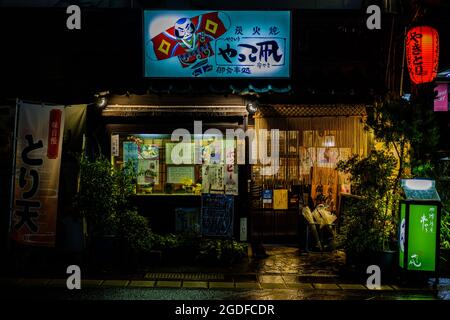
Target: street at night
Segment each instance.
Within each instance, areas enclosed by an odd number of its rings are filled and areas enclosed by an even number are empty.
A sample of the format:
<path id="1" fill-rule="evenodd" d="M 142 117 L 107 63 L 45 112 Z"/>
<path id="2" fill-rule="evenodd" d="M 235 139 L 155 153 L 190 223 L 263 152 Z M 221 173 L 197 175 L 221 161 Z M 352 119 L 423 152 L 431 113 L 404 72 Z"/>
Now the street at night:
<path id="1" fill-rule="evenodd" d="M 161 312 L 162 319 L 258 317 L 274 319 L 301 317 L 309 306 L 320 316 L 338 314 L 340 307 L 348 315 L 363 317 L 385 312 L 389 307 L 415 315 L 415 307 L 431 314 L 450 300 L 450 0 L 303 0 L 299 1 L 141 0 L 0 0 L 0 295 L 5 303 L 27 301 L 48 311 L 44 304 L 56 301 L 81 313 L 83 304 L 100 304 L 113 313 L 126 301 Z M 18 309 L 33 312 L 32 306 Z M 359 314 L 353 306 L 364 309 Z"/>

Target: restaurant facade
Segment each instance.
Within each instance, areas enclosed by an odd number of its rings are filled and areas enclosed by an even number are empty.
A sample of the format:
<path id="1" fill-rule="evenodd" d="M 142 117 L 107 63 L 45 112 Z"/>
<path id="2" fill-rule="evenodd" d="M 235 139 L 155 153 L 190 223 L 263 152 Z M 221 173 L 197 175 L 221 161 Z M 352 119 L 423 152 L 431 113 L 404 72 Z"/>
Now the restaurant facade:
<path id="1" fill-rule="evenodd" d="M 385 31 L 369 31 L 365 25 L 365 17 L 360 10 L 324 12 L 283 9 L 268 11 L 250 8 L 235 10 L 208 10 L 193 8 L 186 10 L 148 9 L 127 11 L 127 20 L 142 19 L 141 30 L 135 30 L 139 23 L 124 27 L 124 34 L 140 33 L 141 37 L 134 36 L 131 52 L 118 62 L 119 73 L 113 72 L 114 64 L 110 64 L 108 73 L 96 81 L 100 84 L 92 95 L 94 102 L 87 105 L 87 123 L 84 152 L 91 158 L 100 153 L 105 154 L 117 170 L 131 163 L 137 175 L 134 202 L 143 216 L 148 217 L 152 230 L 159 233 L 191 233 L 207 237 L 224 237 L 246 242 L 285 243 L 303 243 L 307 231 L 301 213 L 302 207 L 322 204 L 338 216 L 341 193 L 351 193 L 350 179 L 334 170 L 337 162 L 356 154 L 365 156 L 374 145 L 371 136 L 364 128 L 363 122 L 374 96 L 383 92 L 383 74 L 378 68 L 383 62 Z M 113 47 L 117 44 L 104 44 L 103 53 Z M 59 209 L 58 219 L 66 214 Z"/>

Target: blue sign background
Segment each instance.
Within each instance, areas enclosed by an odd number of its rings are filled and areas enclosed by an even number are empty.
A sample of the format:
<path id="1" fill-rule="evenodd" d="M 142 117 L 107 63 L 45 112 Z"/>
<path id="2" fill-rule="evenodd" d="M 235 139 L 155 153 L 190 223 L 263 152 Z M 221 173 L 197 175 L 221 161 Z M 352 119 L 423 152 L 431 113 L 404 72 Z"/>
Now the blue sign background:
<path id="1" fill-rule="evenodd" d="M 188 78 L 290 78 L 290 42 L 291 38 L 290 29 L 291 15 L 290 11 L 176 11 L 144 10 L 144 73 L 145 77 L 163 78 L 167 77 Z M 189 34 L 197 33 L 195 38 L 198 42 L 205 35 L 204 30 L 216 30 L 215 26 L 217 21 L 223 28 L 224 32 L 217 37 L 208 37 L 207 31 L 207 43 L 185 46 L 187 42 L 176 36 L 172 27 L 181 27 L 188 21 L 193 22 L 194 30 L 188 30 Z M 216 20 L 211 24 L 205 26 L 206 14 L 218 12 Z M 203 30 L 200 26 L 203 22 Z"/>

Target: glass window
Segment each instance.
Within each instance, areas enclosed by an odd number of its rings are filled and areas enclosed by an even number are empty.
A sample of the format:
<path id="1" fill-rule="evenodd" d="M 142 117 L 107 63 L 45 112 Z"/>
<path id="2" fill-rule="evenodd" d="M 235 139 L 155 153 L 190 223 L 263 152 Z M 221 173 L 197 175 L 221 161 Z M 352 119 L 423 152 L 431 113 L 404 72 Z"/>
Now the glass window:
<path id="1" fill-rule="evenodd" d="M 190 140 L 171 141 L 171 134 L 129 134 L 121 133 L 112 135 L 111 139 L 112 147 L 112 162 L 115 168 L 121 168 L 130 160 L 137 175 L 136 190 L 137 195 L 200 195 L 204 193 L 229 194 L 238 195 L 238 167 L 236 163 L 236 141 L 223 139 L 213 135 L 191 136 Z"/>

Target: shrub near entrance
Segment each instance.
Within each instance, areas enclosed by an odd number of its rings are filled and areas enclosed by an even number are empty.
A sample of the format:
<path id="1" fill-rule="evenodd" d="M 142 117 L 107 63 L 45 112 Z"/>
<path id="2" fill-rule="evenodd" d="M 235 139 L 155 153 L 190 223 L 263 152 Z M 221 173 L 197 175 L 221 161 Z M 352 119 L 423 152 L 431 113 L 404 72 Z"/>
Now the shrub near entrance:
<path id="1" fill-rule="evenodd" d="M 365 158 L 361 159 L 355 156 L 346 161 L 340 161 L 337 166 L 338 170 L 351 175 L 351 179 L 355 192 L 361 197 L 352 200 L 345 211 L 341 234 L 338 237 L 338 243 L 345 249 L 347 257 L 347 264 L 359 265 L 363 267 L 372 264 L 381 265 L 385 263 L 384 269 L 394 269 L 390 264 L 395 261 L 383 262 L 384 258 L 393 258 L 393 241 L 396 235 L 396 219 L 395 208 L 397 200 L 393 175 L 396 163 L 394 157 L 382 151 L 373 151 Z"/>
<path id="2" fill-rule="evenodd" d="M 75 203 L 81 215 L 86 219 L 88 234 L 88 249 L 91 254 L 90 261 L 93 267 L 107 269 L 118 266 L 127 267 L 135 262 L 140 254 L 150 251 L 152 244 L 152 234 L 146 218 L 138 214 L 129 201 L 129 197 L 134 194 L 135 182 L 136 177 L 130 161 L 124 168 L 114 170 L 109 161 L 105 157 L 100 156 L 91 161 L 83 155 L 80 160 L 80 186 Z"/>

